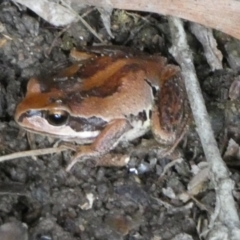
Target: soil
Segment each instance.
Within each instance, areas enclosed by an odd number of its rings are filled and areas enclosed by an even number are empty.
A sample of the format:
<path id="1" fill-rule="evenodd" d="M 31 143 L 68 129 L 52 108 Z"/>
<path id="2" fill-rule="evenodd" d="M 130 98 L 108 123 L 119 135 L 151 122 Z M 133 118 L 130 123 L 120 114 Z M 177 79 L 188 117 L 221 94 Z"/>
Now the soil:
<path id="1" fill-rule="evenodd" d="M 199 234 L 207 225 L 209 212 L 214 209 L 215 196 L 208 181 L 203 181 L 194 196 L 198 202 L 188 196 L 183 201 L 183 194 L 188 195 L 188 187 L 195 174 L 193 169 L 205 161 L 199 139 L 192 123 L 176 154 L 170 159 L 159 157 L 154 150 L 149 150 L 150 145 L 155 144 L 151 134 L 126 145 L 118 146 L 119 151 L 133 152 L 128 166 L 120 168 L 95 167 L 91 162 L 78 163 L 69 174 L 65 168 L 71 156 L 71 152 L 33 157 L 20 158 L 0 163 L 0 225 L 15 221 L 27 224 L 27 232 L 30 240 L 73 240 L 77 239 L 120 240 L 148 239 L 155 240 L 181 239 L 180 234 L 187 234 L 194 239 L 200 239 Z M 65 29 L 53 27 L 28 9 L 20 8 L 6 0 L 0 3 L 0 154 L 4 155 L 34 148 L 40 149 L 51 147 L 55 141 L 39 135 L 32 135 L 32 141 L 19 128 L 14 119 L 15 107 L 25 94 L 27 82 L 31 77 L 47 73 L 69 61 L 69 51 L 74 47 L 82 47 L 99 44 L 98 40 L 79 22 Z M 240 141 L 239 124 L 239 84 L 231 85 L 238 82 L 238 66 L 230 64 L 239 57 L 229 43 L 237 41 L 216 32 L 216 37 L 224 56 L 224 69 L 212 73 L 205 59 L 200 42 L 189 32 L 187 22 L 186 27 L 191 48 L 194 54 L 197 73 L 202 87 L 220 149 L 225 152 L 230 138 L 235 139 L 237 148 Z M 112 32 L 115 38 L 111 39 L 104 27 L 98 11 L 83 8 L 82 13 L 89 12 L 85 19 L 98 33 L 107 45 L 126 46 L 139 49 L 152 54 L 161 52 L 171 62 L 175 62 L 168 52 L 171 42 L 166 18 L 153 14 L 127 12 L 115 10 L 112 16 Z M 237 165 L 238 156 L 230 154 L 232 177 L 238 183 L 240 178 Z M 178 161 L 162 175 L 164 169 L 172 160 L 176 160 L 180 155 L 184 161 Z M 233 89 L 229 98 L 229 90 L 232 85 Z M 23 233 L 20 240 L 26 239 Z M 236 200 L 240 199 L 236 191 Z M 11 227 L 9 231 L 15 231 Z"/>

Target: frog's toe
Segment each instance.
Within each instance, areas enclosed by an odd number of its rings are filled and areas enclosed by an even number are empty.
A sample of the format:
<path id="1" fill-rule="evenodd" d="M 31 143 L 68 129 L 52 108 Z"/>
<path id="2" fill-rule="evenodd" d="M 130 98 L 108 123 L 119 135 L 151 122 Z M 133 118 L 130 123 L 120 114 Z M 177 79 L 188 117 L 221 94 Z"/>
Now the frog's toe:
<path id="1" fill-rule="evenodd" d="M 72 161 L 67 165 L 66 170 L 68 172 L 70 172 L 72 168 L 76 163 L 80 161 L 80 159 L 78 158 L 74 158 L 70 160 Z"/>
<path id="2" fill-rule="evenodd" d="M 119 154 L 107 154 L 97 160 L 96 163 L 97 166 L 114 167 L 122 167 L 127 165 L 130 159 L 130 157 L 129 155 Z"/>

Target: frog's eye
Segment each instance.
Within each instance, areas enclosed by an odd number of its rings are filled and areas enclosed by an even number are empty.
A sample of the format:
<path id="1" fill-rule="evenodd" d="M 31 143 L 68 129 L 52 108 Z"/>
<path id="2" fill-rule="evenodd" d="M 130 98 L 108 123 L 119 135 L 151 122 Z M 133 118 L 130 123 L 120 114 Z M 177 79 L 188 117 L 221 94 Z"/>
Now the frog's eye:
<path id="1" fill-rule="evenodd" d="M 69 113 L 65 111 L 61 110 L 51 110 L 53 111 L 48 111 L 46 114 L 46 119 L 49 123 L 50 124 L 54 126 L 60 126 L 65 125 L 68 121 L 69 117 Z"/>

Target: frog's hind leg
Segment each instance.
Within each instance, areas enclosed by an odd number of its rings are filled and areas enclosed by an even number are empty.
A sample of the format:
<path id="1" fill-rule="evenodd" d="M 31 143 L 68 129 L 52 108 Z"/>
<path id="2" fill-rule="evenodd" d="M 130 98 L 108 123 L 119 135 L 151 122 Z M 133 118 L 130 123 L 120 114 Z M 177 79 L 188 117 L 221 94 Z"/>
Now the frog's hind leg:
<path id="1" fill-rule="evenodd" d="M 156 100 L 151 119 L 152 123 L 152 131 L 155 138 L 158 142 L 162 144 L 171 146 L 172 152 L 183 137 L 186 131 L 189 118 L 189 105 L 185 88 L 184 82 L 181 75 L 179 68 L 175 66 L 171 65 L 167 65 L 166 69 L 163 72 L 160 77 L 160 89 L 157 94 Z"/>

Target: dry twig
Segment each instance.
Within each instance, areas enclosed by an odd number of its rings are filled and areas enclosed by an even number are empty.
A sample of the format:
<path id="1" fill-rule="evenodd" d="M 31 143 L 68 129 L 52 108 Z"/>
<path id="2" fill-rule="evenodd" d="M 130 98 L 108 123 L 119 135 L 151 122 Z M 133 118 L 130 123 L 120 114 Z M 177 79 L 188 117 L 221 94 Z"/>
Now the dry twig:
<path id="1" fill-rule="evenodd" d="M 216 239 L 220 240 L 223 239 L 236 240 L 240 239 L 240 224 L 238 215 L 232 193 L 234 187 L 234 183 L 229 177 L 229 172 L 221 157 L 211 126 L 199 84 L 197 78 L 192 59 L 192 55 L 187 43 L 185 31 L 181 19 L 170 17 L 169 20 L 173 44 L 171 51 L 175 58 L 182 68 L 182 74 L 184 79 L 194 118 L 197 126 L 197 130 L 206 156 L 206 158 L 209 163 L 211 179 L 214 185 L 216 193 L 216 205 L 214 214 L 211 217 L 211 221 L 209 227 L 209 239 Z"/>
<path id="2" fill-rule="evenodd" d="M 0 163 L 2 162 L 11 160 L 19 158 L 28 157 L 38 156 L 43 155 L 57 153 L 64 151 L 69 150 L 69 148 L 65 146 L 61 146 L 61 147 L 48 148 L 35 150 L 31 150 L 19 152 L 6 155 L 2 156 L 0 156 Z"/>
<path id="3" fill-rule="evenodd" d="M 217 43 L 215 38 L 214 38 L 212 29 L 207 28 L 199 24 L 195 23 L 191 23 L 191 30 L 192 32 L 201 43 L 203 47 L 204 51 L 204 54 L 210 67 L 212 71 L 223 68 L 222 63 L 222 61 L 223 57 L 221 52 L 217 47 Z"/>

